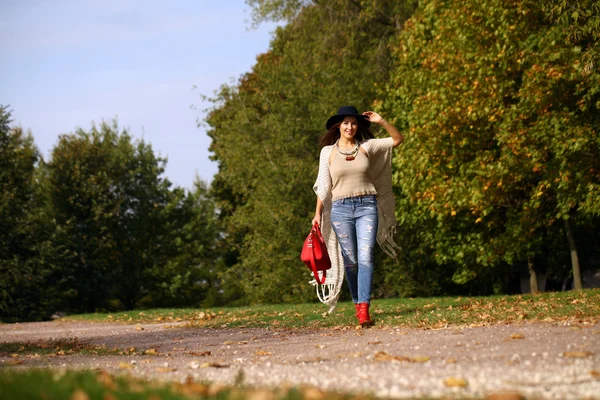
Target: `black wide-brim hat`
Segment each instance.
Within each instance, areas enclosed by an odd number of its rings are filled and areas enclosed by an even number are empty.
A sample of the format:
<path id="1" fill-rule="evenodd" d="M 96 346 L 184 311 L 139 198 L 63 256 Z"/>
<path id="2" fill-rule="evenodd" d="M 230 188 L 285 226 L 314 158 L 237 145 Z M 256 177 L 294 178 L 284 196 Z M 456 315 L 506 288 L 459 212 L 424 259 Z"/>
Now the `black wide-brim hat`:
<path id="1" fill-rule="evenodd" d="M 370 127 L 370 122 L 367 116 L 358 113 L 357 109 L 352 106 L 343 106 L 338 110 L 337 114 L 329 118 L 326 123 L 326 128 L 329 129 L 336 124 L 343 121 L 345 117 L 350 116 L 355 117 L 360 125 L 366 128 Z"/>

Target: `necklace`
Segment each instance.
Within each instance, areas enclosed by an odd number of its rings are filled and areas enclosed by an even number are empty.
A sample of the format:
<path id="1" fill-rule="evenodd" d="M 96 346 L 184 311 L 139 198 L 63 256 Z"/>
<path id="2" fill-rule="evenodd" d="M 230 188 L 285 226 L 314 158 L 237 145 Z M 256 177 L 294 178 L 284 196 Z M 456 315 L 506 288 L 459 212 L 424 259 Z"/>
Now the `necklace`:
<path id="1" fill-rule="evenodd" d="M 343 151 L 340 147 L 337 140 L 335 144 L 336 147 L 338 152 L 339 153 L 345 156 L 345 160 L 347 161 L 351 161 L 355 159 L 357 155 L 359 150 L 359 146 L 356 142 L 354 146 L 351 151 Z"/>

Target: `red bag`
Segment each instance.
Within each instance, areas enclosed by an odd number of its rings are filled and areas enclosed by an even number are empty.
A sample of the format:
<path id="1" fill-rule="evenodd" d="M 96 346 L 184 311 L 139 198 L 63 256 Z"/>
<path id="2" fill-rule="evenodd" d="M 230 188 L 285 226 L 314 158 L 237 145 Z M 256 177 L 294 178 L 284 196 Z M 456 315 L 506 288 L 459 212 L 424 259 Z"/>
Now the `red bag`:
<path id="1" fill-rule="evenodd" d="M 316 280 L 319 284 L 324 284 L 326 277 L 326 270 L 331 269 L 331 262 L 328 254 L 327 249 L 318 224 L 315 223 L 305 241 L 302 250 L 300 258 L 313 273 Z M 322 281 L 319 277 L 318 271 L 322 271 Z"/>

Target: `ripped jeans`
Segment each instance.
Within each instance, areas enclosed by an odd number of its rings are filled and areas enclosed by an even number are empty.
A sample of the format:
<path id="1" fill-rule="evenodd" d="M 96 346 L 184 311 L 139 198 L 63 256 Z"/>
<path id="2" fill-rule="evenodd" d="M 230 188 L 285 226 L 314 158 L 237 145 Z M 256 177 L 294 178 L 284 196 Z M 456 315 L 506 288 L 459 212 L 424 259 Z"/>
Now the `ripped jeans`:
<path id="1" fill-rule="evenodd" d="M 332 203 L 331 216 L 331 224 L 341 246 L 347 281 L 354 303 L 369 303 L 370 299 L 373 270 L 373 257 L 378 225 L 378 213 L 376 195 L 353 197 L 337 200 Z"/>

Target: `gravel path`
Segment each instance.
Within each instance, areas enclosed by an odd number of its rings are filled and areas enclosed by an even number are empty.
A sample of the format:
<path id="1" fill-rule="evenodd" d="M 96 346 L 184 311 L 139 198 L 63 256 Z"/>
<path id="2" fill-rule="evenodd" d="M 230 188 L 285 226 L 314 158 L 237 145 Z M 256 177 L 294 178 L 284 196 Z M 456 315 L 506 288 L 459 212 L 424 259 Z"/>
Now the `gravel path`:
<path id="1" fill-rule="evenodd" d="M 482 398 L 502 394 L 504 399 L 538 399 L 600 399 L 600 325 L 577 326 L 541 324 L 499 325 L 482 327 L 434 330 L 402 329 L 356 329 L 352 327 L 322 330 L 208 329 L 169 324 L 128 325 L 112 323 L 46 322 L 0 325 L 0 342 L 20 342 L 75 338 L 89 344 L 149 351 L 150 355 L 122 355 L 88 356 L 80 354 L 17 358 L 22 364 L 13 365 L 16 358 L 8 355 L 0 356 L 0 366 L 7 368 L 41 367 L 79 369 L 100 369 L 152 379 L 184 381 L 188 376 L 198 381 L 208 380 L 216 383 L 233 384 L 242 380 L 245 384 L 255 386 L 308 385 L 347 392 L 361 392 L 396 398 L 429 397 Z"/>

